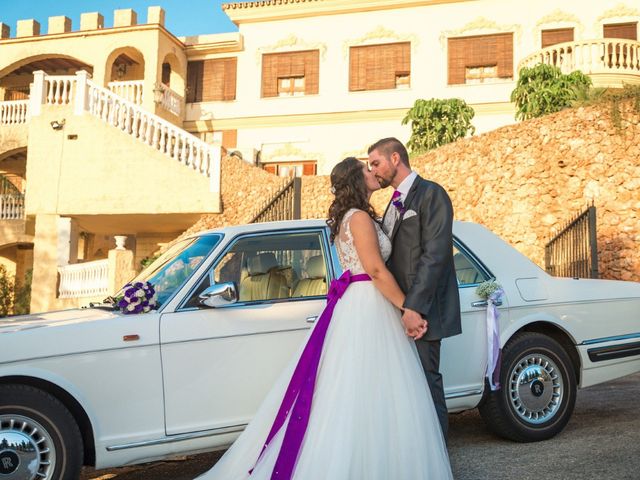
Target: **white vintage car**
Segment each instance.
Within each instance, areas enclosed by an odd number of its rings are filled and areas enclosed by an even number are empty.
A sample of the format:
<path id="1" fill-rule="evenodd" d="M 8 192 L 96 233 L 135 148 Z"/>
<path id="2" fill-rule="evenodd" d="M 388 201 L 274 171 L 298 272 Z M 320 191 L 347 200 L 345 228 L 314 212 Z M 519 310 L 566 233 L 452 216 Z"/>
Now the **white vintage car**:
<path id="1" fill-rule="evenodd" d="M 154 284 L 159 296 L 159 310 L 144 314 L 122 315 L 106 303 L 89 308 L 10 318 L 0 322 L 0 479 L 75 479 L 82 463 L 104 468 L 227 447 L 238 436 L 324 306 L 327 284 L 341 273 L 335 249 L 330 243 L 326 225 L 320 220 L 254 224 L 200 233 L 173 246 L 137 278 Z M 478 407 L 491 430 L 517 441 L 545 440 L 561 431 L 571 416 L 578 386 L 583 388 L 640 371 L 640 283 L 553 278 L 486 229 L 478 224 L 455 222 L 455 250 L 464 332 L 443 342 L 442 363 L 448 407 L 451 413 Z M 502 352 L 501 390 L 491 393 L 486 386 L 486 302 L 476 295 L 477 284 L 495 278 L 506 290 L 499 308 Z"/>

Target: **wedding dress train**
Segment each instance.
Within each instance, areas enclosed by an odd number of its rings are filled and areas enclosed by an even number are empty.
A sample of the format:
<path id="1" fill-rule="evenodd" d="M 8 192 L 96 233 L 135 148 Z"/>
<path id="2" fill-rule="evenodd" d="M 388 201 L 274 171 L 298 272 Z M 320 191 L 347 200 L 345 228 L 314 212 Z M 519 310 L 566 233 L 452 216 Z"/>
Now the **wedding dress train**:
<path id="1" fill-rule="evenodd" d="M 418 356 L 414 341 L 405 334 L 398 311 L 368 280 L 350 284 L 335 307 L 322 349 L 309 420 L 292 477 L 298 480 L 440 480 L 452 478 L 447 451 L 431 396 Z M 300 356 L 299 352 L 276 383 L 243 433 L 212 469 L 197 480 L 257 480 L 271 479 L 289 419 L 262 451 Z M 357 210 L 351 210 L 344 216 L 340 236 L 336 241 L 343 269 L 355 274 L 365 273 L 356 253 L 349 225 L 350 216 Z M 382 256 L 387 259 L 391 250 L 390 241 L 376 224 Z"/>

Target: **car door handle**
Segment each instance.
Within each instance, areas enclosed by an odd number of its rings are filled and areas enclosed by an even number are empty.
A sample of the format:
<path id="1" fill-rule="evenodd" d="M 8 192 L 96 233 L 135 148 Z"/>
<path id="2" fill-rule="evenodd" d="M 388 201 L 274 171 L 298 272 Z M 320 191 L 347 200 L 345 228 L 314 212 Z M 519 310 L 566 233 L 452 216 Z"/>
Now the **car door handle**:
<path id="1" fill-rule="evenodd" d="M 481 307 L 486 307 L 488 306 L 488 302 L 485 300 L 481 301 L 476 301 L 471 303 L 471 306 L 474 307 L 478 308 Z M 496 301 L 493 303 L 497 306 L 501 306 L 502 305 L 502 301 L 500 300 Z"/>
<path id="2" fill-rule="evenodd" d="M 306 318 L 306 322 L 309 323 L 314 323 L 318 318 L 317 314 L 316 316 L 310 316 Z"/>

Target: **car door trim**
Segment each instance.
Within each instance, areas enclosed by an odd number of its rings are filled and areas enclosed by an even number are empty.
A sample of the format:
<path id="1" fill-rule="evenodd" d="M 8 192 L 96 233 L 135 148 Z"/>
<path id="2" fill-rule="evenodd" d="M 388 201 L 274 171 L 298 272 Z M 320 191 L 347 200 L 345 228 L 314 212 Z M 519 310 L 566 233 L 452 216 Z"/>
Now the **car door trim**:
<path id="1" fill-rule="evenodd" d="M 632 343 L 618 344 L 609 346 L 593 348 L 587 350 L 589 358 L 592 362 L 597 362 L 625 358 L 640 355 L 640 342 L 634 342 Z"/>
<path id="2" fill-rule="evenodd" d="M 242 423 L 244 424 L 232 425 L 204 431 L 181 434 L 173 436 L 169 436 L 157 439 L 117 445 L 107 446 L 106 450 L 110 452 L 134 448 L 154 446 L 208 437 L 212 437 L 227 434 L 240 432 L 244 430 L 248 423 Z"/>
<path id="3" fill-rule="evenodd" d="M 192 343 L 206 341 L 225 339 L 231 338 L 252 336 L 272 334 L 276 334 L 292 332 L 309 330 L 312 326 L 310 325 L 304 327 L 288 329 L 274 330 L 255 332 L 245 333 L 230 335 L 226 335 L 211 337 L 192 339 L 179 340 L 168 342 L 163 342 L 162 346 L 179 344 L 186 343 Z"/>
<path id="4" fill-rule="evenodd" d="M 591 345 L 599 343 L 604 343 L 616 341 L 628 340 L 638 338 L 640 338 L 640 332 L 635 332 L 637 333 L 632 333 L 623 335 L 599 338 L 582 341 L 580 345 Z"/>
<path id="5" fill-rule="evenodd" d="M 467 390 L 445 394 L 445 399 L 454 399 L 473 396 L 480 395 L 484 392 L 482 388 L 479 389 Z"/>

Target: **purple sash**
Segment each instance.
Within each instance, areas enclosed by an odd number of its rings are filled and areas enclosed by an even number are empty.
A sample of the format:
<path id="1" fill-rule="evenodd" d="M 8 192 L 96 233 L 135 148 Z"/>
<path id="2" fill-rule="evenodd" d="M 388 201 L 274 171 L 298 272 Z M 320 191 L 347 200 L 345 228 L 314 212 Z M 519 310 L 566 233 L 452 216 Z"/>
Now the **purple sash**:
<path id="1" fill-rule="evenodd" d="M 351 283 L 372 280 L 367 274 L 352 275 L 348 269 L 338 279 L 331 282 L 327 298 L 327 304 L 307 342 L 294 371 L 280 407 L 256 464 L 276 434 L 283 426 L 290 411 L 291 417 L 286 429 L 283 441 L 271 476 L 271 480 L 290 480 L 292 475 L 306 430 L 309 420 L 318 367 L 327 330 L 337 302 L 343 295 Z"/>

